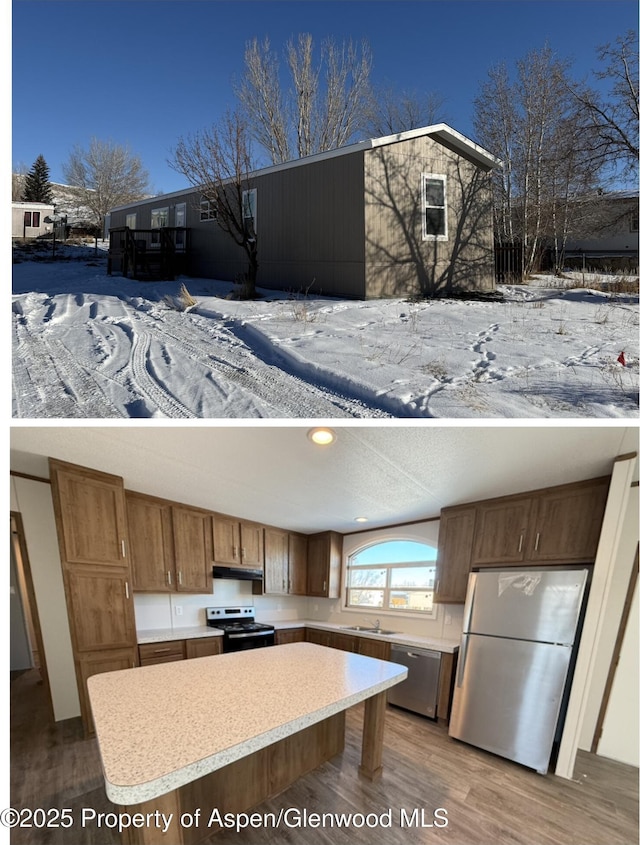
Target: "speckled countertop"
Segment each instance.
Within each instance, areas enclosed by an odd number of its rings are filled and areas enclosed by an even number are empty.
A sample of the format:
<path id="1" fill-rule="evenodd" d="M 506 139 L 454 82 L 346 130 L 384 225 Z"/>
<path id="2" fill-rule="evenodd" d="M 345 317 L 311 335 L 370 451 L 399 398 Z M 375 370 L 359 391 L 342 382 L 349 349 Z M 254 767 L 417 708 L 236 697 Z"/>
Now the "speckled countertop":
<path id="1" fill-rule="evenodd" d="M 102 761 L 107 796 L 118 805 L 133 805 L 158 797 L 324 719 L 396 684 L 408 675 L 405 666 L 307 643 L 294 643 L 273 648 L 252 650 L 99 674 L 89 678 L 87 684 Z"/>
<path id="2" fill-rule="evenodd" d="M 258 621 L 274 625 L 277 630 L 285 630 L 294 628 L 307 627 L 344 633 L 373 639 L 382 640 L 411 647 L 431 649 L 446 653 L 453 653 L 458 650 L 460 643 L 458 639 L 431 637 L 398 632 L 392 635 L 380 635 L 363 632 L 351 631 L 343 625 L 335 623 L 322 622 L 311 620 L 296 620 L 276 621 L 260 618 Z M 141 630 L 137 632 L 139 644 L 208 636 L 221 636 L 222 632 L 206 626 L 184 628 Z M 393 628 L 402 626 L 394 623 L 389 623 L 389 627 Z M 387 627 L 386 621 L 383 627 Z"/>
<path id="3" fill-rule="evenodd" d="M 142 630 L 137 630 L 137 640 L 138 644 L 143 644 L 161 642 L 183 639 L 190 639 L 208 637 L 222 637 L 224 632 L 221 630 L 206 626 L 193 626 L 195 627 L 173 628 L 165 628 Z"/>

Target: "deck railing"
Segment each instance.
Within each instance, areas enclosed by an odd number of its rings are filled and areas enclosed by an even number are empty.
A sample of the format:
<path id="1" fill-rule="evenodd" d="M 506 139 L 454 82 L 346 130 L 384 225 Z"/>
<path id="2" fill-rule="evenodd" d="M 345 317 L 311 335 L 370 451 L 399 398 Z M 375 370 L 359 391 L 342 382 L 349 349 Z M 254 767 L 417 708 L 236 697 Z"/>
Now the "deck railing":
<path id="1" fill-rule="evenodd" d="M 110 235 L 107 273 L 120 272 L 124 276 L 140 280 L 165 278 L 172 279 L 183 268 L 188 251 L 188 229 L 184 227 L 167 227 L 148 229 L 132 229 L 125 227 L 110 228 Z"/>

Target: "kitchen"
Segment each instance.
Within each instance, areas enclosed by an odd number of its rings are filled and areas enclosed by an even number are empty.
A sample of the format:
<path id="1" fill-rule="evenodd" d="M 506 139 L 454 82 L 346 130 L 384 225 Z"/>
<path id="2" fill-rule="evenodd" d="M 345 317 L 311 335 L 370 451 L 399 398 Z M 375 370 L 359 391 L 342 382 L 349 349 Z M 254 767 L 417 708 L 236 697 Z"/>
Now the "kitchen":
<path id="1" fill-rule="evenodd" d="M 124 429 L 117 427 L 20 428 L 12 430 L 12 512 L 20 514 L 31 568 L 55 721 L 67 726 L 82 713 L 88 723 L 88 703 L 76 681 L 73 641 L 79 632 L 70 630 L 50 488 L 48 457 L 122 478 L 127 496 L 147 497 L 141 505 L 172 503 L 178 532 L 214 516 L 233 515 L 243 534 L 249 559 L 243 575 L 252 570 L 250 541 L 257 525 L 282 565 L 282 536 L 307 537 L 327 566 L 315 589 L 290 593 L 286 577 L 278 588 L 274 567 L 268 592 L 259 579 L 214 576 L 201 592 L 177 590 L 188 569 L 168 567 L 164 583 L 139 590 L 133 581 L 131 601 L 137 663 L 156 659 L 155 665 L 193 670 L 189 655 L 211 654 L 224 635 L 206 620 L 233 610 L 273 629 L 275 642 L 303 636 L 314 646 L 386 661 L 393 646 L 439 654 L 440 662 L 433 717 L 416 716 L 412 709 L 386 708 L 385 766 L 378 790 L 393 777 L 401 779 L 402 795 L 411 795 L 411 786 L 387 759 L 407 744 L 407 732 L 427 732 L 430 745 L 440 741 L 443 758 L 472 771 L 494 757 L 447 736 L 449 709 L 463 622 L 465 591 L 436 577 L 428 591 L 437 599 L 416 613 L 409 608 L 411 589 L 364 589 L 349 581 L 349 565 L 363 548 L 399 539 L 437 550 L 443 523 L 457 527 L 451 536 L 461 538 L 469 504 L 612 476 L 609 497 L 618 496 L 620 507 L 608 506 L 591 585 L 590 616 L 584 620 L 583 640 L 594 644 L 575 664 L 572 694 L 552 780 L 558 790 L 573 786 L 575 751 L 590 749 L 604 692 L 637 543 L 623 516 L 634 509 L 636 461 L 615 459 L 637 451 L 637 431 L 627 428 L 496 428 L 333 427 L 338 437 L 331 447 L 315 447 L 308 438 L 308 426 L 211 428 L 213 427 Z M 448 834 L 473 828 L 471 808 L 463 807 L 451 786 Z M 615 732 L 614 701 L 628 699 L 628 692 L 615 677 L 603 737 Z M 355 768 L 347 774 L 355 808 L 365 806 Z M 368 605 L 344 604 L 347 591 L 376 597 Z M 266 658 L 269 648 L 247 652 L 247 659 Z M 536 773 L 510 766 L 516 780 Z M 405 606 L 379 604 L 382 594 Z M 347 711 L 347 722 L 362 718 L 357 709 Z M 93 544 L 101 540 L 94 523 L 89 533 Z M 223 518 L 219 523 L 233 541 L 233 530 Z M 309 831 L 297 833 L 303 841 L 317 841 Z M 91 585 L 81 594 L 83 603 L 91 599 Z M 96 793 L 105 784 L 93 774 Z M 631 724 L 621 741 L 623 745 L 635 727 Z M 135 543 L 130 524 L 128 543 Z M 226 830 L 215 841 L 227 841 Z"/>

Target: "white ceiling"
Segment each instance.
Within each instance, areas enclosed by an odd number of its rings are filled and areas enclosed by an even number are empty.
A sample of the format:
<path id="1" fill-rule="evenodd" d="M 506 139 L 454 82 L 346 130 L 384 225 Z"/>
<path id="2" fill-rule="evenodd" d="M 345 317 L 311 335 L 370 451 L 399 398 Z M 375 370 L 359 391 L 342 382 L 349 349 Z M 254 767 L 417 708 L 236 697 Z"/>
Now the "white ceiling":
<path id="1" fill-rule="evenodd" d="M 331 529 L 345 533 L 388 524 L 437 516 L 441 507 L 609 474 L 616 455 L 639 451 L 638 428 L 618 425 L 594 426 L 418 426 L 401 423 L 379 425 L 333 425 L 338 435 L 333 447 L 315 447 L 307 438 L 308 425 L 261 425 L 118 426 L 16 426 L 11 429 L 11 470 L 48 478 L 48 456 L 123 476 L 126 488 L 294 530 L 309 532 Z M 367 527 L 354 522 L 358 515 L 370 518 Z"/>

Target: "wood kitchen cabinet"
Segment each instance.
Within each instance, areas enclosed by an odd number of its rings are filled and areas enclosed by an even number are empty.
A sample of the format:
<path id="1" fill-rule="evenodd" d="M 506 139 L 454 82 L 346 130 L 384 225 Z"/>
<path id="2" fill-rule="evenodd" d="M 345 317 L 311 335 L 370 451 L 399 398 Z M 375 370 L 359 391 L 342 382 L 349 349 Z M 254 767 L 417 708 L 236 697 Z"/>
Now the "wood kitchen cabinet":
<path id="1" fill-rule="evenodd" d="M 471 561 L 472 565 L 489 564 L 511 564 L 521 562 L 525 559 L 527 548 L 527 537 L 534 498 L 528 497 L 509 497 L 495 501 L 479 503 L 476 508 L 475 533 Z"/>
<path id="2" fill-rule="evenodd" d="M 71 639 L 83 723 L 87 736 L 94 732 L 87 695 L 86 680 L 93 674 L 137 665 L 138 660 L 126 514 L 123 480 L 119 477 L 60 461 L 49 459 L 51 487 Z"/>
<path id="3" fill-rule="evenodd" d="M 470 571 L 476 514 L 476 506 L 462 506 L 443 509 L 441 513 L 438 544 L 438 554 L 436 568 L 436 580 L 434 594 L 434 602 L 453 603 L 465 603 L 468 576 Z"/>
<path id="4" fill-rule="evenodd" d="M 154 643 L 145 643 L 138 646 L 140 665 L 145 666 L 185 659 L 186 653 L 185 640 L 173 640 Z"/>
<path id="5" fill-rule="evenodd" d="M 175 572 L 175 590 L 185 592 L 212 593 L 211 514 L 206 511 L 194 508 L 172 506 L 171 511 L 174 546 Z"/>
<path id="6" fill-rule="evenodd" d="M 171 506 L 169 502 L 142 494 L 126 491 L 126 504 L 131 554 L 132 577 L 134 590 L 150 592 L 175 592 L 176 584 Z"/>
<path id="7" fill-rule="evenodd" d="M 304 642 L 306 639 L 304 628 L 296 628 L 292 629 L 275 630 L 275 644 L 280 645 L 298 642 Z"/>
<path id="8" fill-rule="evenodd" d="M 267 594 L 296 595 L 306 595 L 307 579 L 307 536 L 288 532 L 274 528 L 264 528 L 264 580 L 262 593 Z"/>
<path id="9" fill-rule="evenodd" d="M 477 503 L 476 521 L 471 565 L 509 565 L 521 563 L 530 565 L 592 562 L 595 558 L 608 492 L 609 476 L 586 481 L 537 490 L 526 496 L 515 496 Z"/>
<path id="10" fill-rule="evenodd" d="M 256 568 L 262 568 L 264 561 L 264 530 L 262 525 L 219 514 L 213 514 L 213 557 L 214 563 L 229 566 Z"/>
<path id="11" fill-rule="evenodd" d="M 307 536 L 307 596 L 338 598 L 340 594 L 340 583 L 342 556 L 342 536 L 336 532 L 327 531 Z"/>
<path id="12" fill-rule="evenodd" d="M 609 487 L 609 477 L 578 484 L 552 489 L 537 498 L 537 508 L 535 518 L 535 529 L 530 532 L 529 538 L 528 557 L 533 562 L 587 562 L 595 559 Z"/>
<path id="13" fill-rule="evenodd" d="M 329 647 L 331 647 L 331 642 L 332 632 L 327 630 L 314 629 L 312 628 L 306 628 L 306 641 L 312 643 Z"/>
<path id="14" fill-rule="evenodd" d="M 223 639 L 220 635 L 215 637 L 206 637 L 186 640 L 185 645 L 186 659 L 210 656 L 214 656 L 222 653 L 222 643 Z"/>

